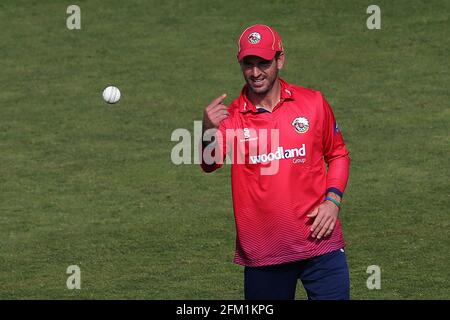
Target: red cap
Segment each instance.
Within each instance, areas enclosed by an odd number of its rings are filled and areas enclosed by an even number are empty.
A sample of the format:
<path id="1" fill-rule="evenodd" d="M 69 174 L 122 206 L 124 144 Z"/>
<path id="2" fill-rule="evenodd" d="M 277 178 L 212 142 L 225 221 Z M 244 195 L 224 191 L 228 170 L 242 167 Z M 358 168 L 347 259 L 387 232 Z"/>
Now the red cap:
<path id="1" fill-rule="evenodd" d="M 238 61 L 241 61 L 244 57 L 252 55 L 260 57 L 266 60 L 272 60 L 277 52 L 283 51 L 283 49 L 280 36 L 274 29 L 266 25 L 258 24 L 247 28 L 242 33 L 238 42 L 238 56 L 237 54 Z"/>

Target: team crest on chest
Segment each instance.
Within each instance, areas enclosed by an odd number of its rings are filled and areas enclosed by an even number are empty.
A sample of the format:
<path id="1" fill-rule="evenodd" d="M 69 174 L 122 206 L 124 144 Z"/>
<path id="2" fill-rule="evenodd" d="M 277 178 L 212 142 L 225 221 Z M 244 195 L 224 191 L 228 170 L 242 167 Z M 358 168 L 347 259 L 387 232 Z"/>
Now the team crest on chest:
<path id="1" fill-rule="evenodd" d="M 306 133 L 309 129 L 310 126 L 309 121 L 306 117 L 299 117 L 293 120 L 292 124 L 297 132 L 300 133 Z"/>

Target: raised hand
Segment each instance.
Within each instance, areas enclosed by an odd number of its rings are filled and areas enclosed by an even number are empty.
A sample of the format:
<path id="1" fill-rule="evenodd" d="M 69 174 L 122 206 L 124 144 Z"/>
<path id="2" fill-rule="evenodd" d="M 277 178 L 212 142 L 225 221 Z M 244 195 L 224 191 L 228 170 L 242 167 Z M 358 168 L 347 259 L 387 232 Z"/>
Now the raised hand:
<path id="1" fill-rule="evenodd" d="M 225 120 L 229 115 L 229 111 L 228 113 L 227 108 L 223 103 L 224 99 L 226 98 L 226 94 L 222 94 L 222 95 L 213 100 L 209 105 L 205 108 L 203 118 L 203 130 L 205 131 L 209 129 L 218 128 L 221 121 Z"/>

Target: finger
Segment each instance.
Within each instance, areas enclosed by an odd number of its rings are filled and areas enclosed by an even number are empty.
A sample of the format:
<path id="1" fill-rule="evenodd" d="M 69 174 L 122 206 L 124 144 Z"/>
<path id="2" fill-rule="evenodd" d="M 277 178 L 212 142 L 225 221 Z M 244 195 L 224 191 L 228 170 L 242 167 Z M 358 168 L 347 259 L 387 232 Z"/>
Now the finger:
<path id="1" fill-rule="evenodd" d="M 228 111 L 222 111 L 220 112 L 216 112 L 210 115 L 210 117 L 209 117 L 211 120 L 223 117 L 227 118 L 230 114 L 229 115 Z"/>
<path id="2" fill-rule="evenodd" d="M 328 230 L 329 227 L 331 222 L 331 219 L 327 219 L 326 221 L 321 228 L 317 236 L 317 239 L 321 239 Z"/>
<path id="3" fill-rule="evenodd" d="M 219 114 L 224 114 L 228 113 L 228 109 L 225 107 L 212 107 L 211 109 L 207 110 L 207 116 L 211 118 Z"/>
<path id="4" fill-rule="evenodd" d="M 332 221 L 324 237 L 327 237 L 331 235 L 331 234 L 334 229 L 335 223 L 335 221 Z"/>
<path id="5" fill-rule="evenodd" d="M 215 105 L 210 107 L 209 111 L 214 112 L 218 110 L 228 110 L 228 107 L 225 105 L 221 103 L 217 105 Z"/>
<path id="6" fill-rule="evenodd" d="M 223 102 L 223 101 L 226 97 L 226 94 L 225 93 L 223 94 L 212 101 L 209 106 L 214 106 L 219 104 Z"/>
<path id="7" fill-rule="evenodd" d="M 214 127 L 218 127 L 222 121 L 226 119 L 229 116 L 223 115 L 219 115 L 221 116 L 216 117 L 210 121 L 212 121 L 212 123 L 216 126 Z"/>
<path id="8" fill-rule="evenodd" d="M 324 231 L 324 228 L 327 222 L 328 221 L 324 218 L 318 226 L 313 233 L 313 237 L 320 239 L 322 237 L 320 236 L 319 238 L 319 236 L 322 231 L 324 232 L 327 230 L 325 229 Z"/>
<path id="9" fill-rule="evenodd" d="M 214 122 L 217 118 L 225 116 L 227 117 L 229 116 L 229 112 L 227 110 L 223 110 L 221 111 L 209 112 L 206 114 L 206 118 L 210 120 L 212 122 Z"/>
<path id="10" fill-rule="evenodd" d="M 317 237 L 317 236 L 322 229 L 324 225 L 326 222 L 326 218 L 322 218 L 320 222 L 314 230 L 312 234 L 313 237 Z"/>
<path id="11" fill-rule="evenodd" d="M 210 117 L 211 122 L 215 122 L 220 121 L 229 117 L 229 115 L 224 113 L 220 113 L 222 114 L 216 114 Z"/>
<path id="12" fill-rule="evenodd" d="M 311 230 L 313 233 L 313 235 L 318 233 L 316 232 L 315 231 L 324 218 L 322 214 L 318 214 L 314 221 L 313 225 L 311 226 Z"/>
<path id="13" fill-rule="evenodd" d="M 211 109 L 209 113 L 210 113 L 211 116 L 213 116 L 217 114 L 225 114 L 229 115 L 228 108 L 226 107 L 222 108 L 215 108 Z"/>
<path id="14" fill-rule="evenodd" d="M 319 209 L 317 206 L 312 212 L 307 215 L 307 217 L 311 218 L 317 216 Z"/>
<path id="15" fill-rule="evenodd" d="M 222 116 L 220 117 L 215 120 L 217 124 L 219 124 L 228 117 L 226 116 Z"/>

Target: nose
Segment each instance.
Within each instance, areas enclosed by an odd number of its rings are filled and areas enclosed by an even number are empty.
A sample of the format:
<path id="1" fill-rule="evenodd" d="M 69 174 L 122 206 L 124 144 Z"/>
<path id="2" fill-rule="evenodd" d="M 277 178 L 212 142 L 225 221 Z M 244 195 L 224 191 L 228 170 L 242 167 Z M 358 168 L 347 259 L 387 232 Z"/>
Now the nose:
<path id="1" fill-rule="evenodd" d="M 257 66 L 253 66 L 251 69 L 251 75 L 253 78 L 257 78 L 261 75 L 261 71 Z"/>

